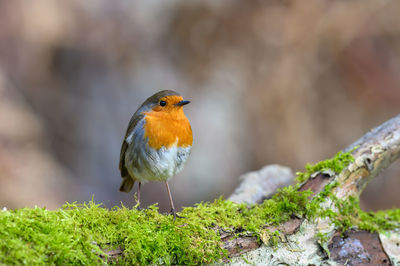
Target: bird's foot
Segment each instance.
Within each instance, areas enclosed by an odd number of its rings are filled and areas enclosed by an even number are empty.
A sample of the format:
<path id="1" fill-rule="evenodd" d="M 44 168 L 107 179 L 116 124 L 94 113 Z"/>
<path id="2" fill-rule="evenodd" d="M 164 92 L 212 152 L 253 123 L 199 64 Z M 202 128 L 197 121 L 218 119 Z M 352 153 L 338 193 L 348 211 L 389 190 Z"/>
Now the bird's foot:
<path id="1" fill-rule="evenodd" d="M 182 216 L 181 216 L 176 213 L 175 209 L 171 209 L 170 213 L 169 214 L 169 215 L 173 215 L 174 216 L 174 220 L 176 220 L 177 216 L 179 218 L 187 218 Z"/>

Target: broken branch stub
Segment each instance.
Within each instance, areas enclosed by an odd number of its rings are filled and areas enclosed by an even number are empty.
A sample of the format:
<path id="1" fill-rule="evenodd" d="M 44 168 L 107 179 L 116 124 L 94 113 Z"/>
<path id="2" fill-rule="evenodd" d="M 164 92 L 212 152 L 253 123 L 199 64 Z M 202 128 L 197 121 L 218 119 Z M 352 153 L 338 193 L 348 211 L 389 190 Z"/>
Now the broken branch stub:
<path id="1" fill-rule="evenodd" d="M 393 162 L 400 157 L 400 115 L 398 115 L 379 126 L 373 129 L 349 146 L 343 151 L 349 151 L 355 149 L 352 153 L 355 159 L 355 161 L 349 165 L 347 169 L 340 173 L 337 179 L 339 185 L 333 192 L 340 198 L 344 198 L 350 196 L 359 196 L 370 181 L 386 168 Z"/>

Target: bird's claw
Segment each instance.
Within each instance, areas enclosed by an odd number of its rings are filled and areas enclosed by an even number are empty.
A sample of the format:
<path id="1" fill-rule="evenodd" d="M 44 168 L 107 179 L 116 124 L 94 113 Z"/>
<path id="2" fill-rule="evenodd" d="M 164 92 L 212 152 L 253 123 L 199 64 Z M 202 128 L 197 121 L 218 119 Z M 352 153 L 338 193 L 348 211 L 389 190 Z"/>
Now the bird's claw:
<path id="1" fill-rule="evenodd" d="M 173 215 L 174 216 L 174 220 L 176 220 L 177 216 L 179 218 L 187 218 L 182 216 L 181 216 L 176 213 L 175 209 L 171 209 L 170 213 L 169 214 L 169 215 Z"/>

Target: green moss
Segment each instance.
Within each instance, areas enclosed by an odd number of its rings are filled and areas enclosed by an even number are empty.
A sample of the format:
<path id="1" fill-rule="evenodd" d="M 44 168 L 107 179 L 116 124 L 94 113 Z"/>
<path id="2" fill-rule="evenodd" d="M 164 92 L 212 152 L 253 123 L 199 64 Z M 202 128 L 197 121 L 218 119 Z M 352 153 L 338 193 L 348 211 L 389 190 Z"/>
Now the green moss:
<path id="1" fill-rule="evenodd" d="M 339 211 L 333 221 L 344 232 L 350 228 L 357 227 L 358 229 L 365 230 L 373 232 L 382 232 L 395 229 L 400 227 L 400 209 L 394 209 L 375 212 L 366 212 L 361 209 L 359 203 L 359 199 L 355 197 L 350 197 L 346 200 L 344 200 L 333 197 L 336 205 Z"/>
<path id="2" fill-rule="evenodd" d="M 313 165 L 307 163 L 305 167 L 306 172 L 297 172 L 296 174 L 296 178 L 299 183 L 303 183 L 304 182 L 314 173 L 320 171 L 324 171 L 331 170 L 335 172 L 335 173 L 339 173 L 345 168 L 352 162 L 355 160 L 351 154 L 351 152 L 358 147 L 355 148 L 349 152 L 343 153 L 345 152 L 340 152 L 338 153 L 331 159 L 319 162 Z"/>
<path id="3" fill-rule="evenodd" d="M 396 209 L 376 212 L 366 212 L 360 209 L 359 198 L 350 196 L 346 199 L 339 199 L 331 192 L 335 187 L 339 186 L 339 182 L 331 182 L 305 206 L 305 217 L 310 220 L 318 218 L 329 218 L 339 231 L 344 232 L 351 228 L 356 228 L 369 231 L 382 233 L 389 230 L 400 228 L 400 209 Z M 346 153 L 339 152 L 334 158 L 313 165 L 307 164 L 305 173 L 297 173 L 297 179 L 298 183 L 305 182 L 314 172 L 321 171 L 331 170 L 338 174 L 351 163 L 354 159 L 350 152 Z M 329 256 L 329 251 L 327 248 L 327 243 L 329 240 L 329 235 L 321 232 L 317 232 L 316 237 L 318 242 Z M 327 207 L 322 208 L 323 204 L 329 197 L 335 209 Z"/>
<path id="4" fill-rule="evenodd" d="M 27 208 L 5 211 L 0 211 L 0 264 L 81 264 L 96 265 L 104 263 L 113 264 L 183 264 L 187 265 L 212 263 L 227 256 L 227 252 L 222 248 L 218 228 L 238 236 L 245 233 L 254 235 L 267 244 L 276 245 L 282 235 L 277 231 L 270 233 L 265 226 L 277 225 L 289 219 L 294 215 L 311 219 L 318 217 L 329 217 L 342 231 L 354 226 L 371 231 L 390 230 L 400 225 L 400 210 L 372 213 L 362 212 L 355 197 L 346 201 L 335 198 L 330 192 L 338 183 L 331 183 L 324 190 L 310 201 L 311 191 L 298 192 L 299 184 L 280 189 L 272 198 L 258 205 L 248 206 L 227 201 L 220 198 L 212 202 L 200 203 L 193 207 L 185 207 L 180 215 L 186 217 L 174 221 L 172 216 L 160 215 L 156 204 L 142 211 L 129 209 L 124 206 L 107 209 L 92 201 L 84 204 L 73 203 L 64 205 L 61 209 L 52 211 L 41 208 Z M 339 172 L 353 160 L 350 154 L 339 153 L 335 158 L 307 167 L 306 173 L 297 175 L 303 180 L 309 176 L 311 172 L 329 169 Z M 339 214 L 329 209 L 320 208 L 321 204 L 330 195 L 339 210 Z M 104 250 L 119 249 L 123 249 L 123 256 L 118 256 L 118 261 L 108 260 Z M 324 235 L 320 233 L 320 241 L 326 241 Z"/>
<path id="5" fill-rule="evenodd" d="M 37 264 L 46 262 L 50 264 L 82 264 L 89 260 L 95 263 L 99 263 L 100 259 L 95 252 L 100 252 L 99 248 L 91 244 L 92 239 L 89 231 L 76 221 L 73 217 L 73 213 L 62 210 L 54 211 L 49 211 L 42 208 L 29 209 L 25 208 L 11 211 L 0 211 L 0 252 L 0 263 L 5 264 Z"/>
<path id="6" fill-rule="evenodd" d="M 330 256 L 330 252 L 328 247 L 328 243 L 331 235 L 327 233 L 318 232 L 315 236 L 319 245 L 321 246 L 324 251 L 328 256 L 328 257 Z"/>
<path id="7" fill-rule="evenodd" d="M 351 228 L 358 228 L 362 230 L 367 230 L 373 232 L 382 232 L 400 227 L 400 209 L 396 209 L 376 212 L 366 212 L 360 209 L 359 198 L 350 196 L 346 199 L 340 199 L 333 195 L 332 190 L 340 184 L 337 182 L 332 182 L 325 186 L 324 190 L 314 197 L 306 206 L 305 215 L 308 219 L 323 218 L 329 218 L 342 233 Z M 350 153 L 342 153 L 340 152 L 332 159 L 317 163 L 316 165 L 307 165 L 305 173 L 298 173 L 298 177 L 303 180 L 308 178 L 310 174 L 316 171 L 321 171 L 330 169 L 338 173 L 342 171 L 350 163 L 354 161 L 354 159 Z M 321 208 L 321 204 L 328 198 L 332 200 L 332 204 L 336 207 L 337 211 L 335 211 L 331 208 Z M 322 242 L 325 238 L 320 238 Z"/>
<path id="8" fill-rule="evenodd" d="M 120 261 L 109 261 L 109 263 L 140 264 L 158 263 L 167 264 L 198 264 L 215 262 L 227 255 L 225 250 L 220 245 L 220 238 L 217 227 L 239 235 L 243 232 L 254 233 L 257 237 L 264 224 L 277 224 L 290 217 L 292 213 L 302 214 L 307 200 L 308 192 L 299 193 L 292 188 L 284 188 L 274 198 L 266 201 L 262 204 L 249 207 L 243 204 L 236 204 L 220 198 L 210 203 L 200 203 L 193 207 L 187 207 L 179 214 L 185 217 L 174 221 L 172 216 L 160 214 L 155 204 L 144 211 L 123 207 L 115 207 L 110 210 L 92 202 L 81 204 L 74 203 L 65 205 L 62 209 L 52 211 L 41 208 L 0 211 L 0 263 L 9 264 L 53 264 L 100 264 L 102 260 L 99 255 L 107 256 L 102 250 L 121 248 L 124 252 L 124 256 L 119 258 Z"/>
<path id="9" fill-rule="evenodd" d="M 292 186 L 281 190 L 271 199 L 259 205 L 248 207 L 243 204 L 236 204 L 221 198 L 211 203 L 200 203 L 193 207 L 187 207 L 181 213 L 185 218 L 174 221 L 173 217 L 160 214 L 154 205 L 143 211 L 121 207 L 115 207 L 110 211 L 93 202 L 85 204 L 66 204 L 62 209 L 51 211 L 41 208 L 12 210 L 0 212 L 0 238 L 4 240 L 0 244 L 0 262 L 5 264 L 12 263 L 25 263 L 29 264 L 44 263 L 98 264 L 101 260 L 99 254 L 106 255 L 100 249 L 122 248 L 125 252 L 121 262 L 131 264 L 163 263 L 168 264 L 194 264 L 215 262 L 227 255 L 220 245 L 220 239 L 217 227 L 238 234 L 242 232 L 253 233 L 258 236 L 263 226 L 277 224 L 290 218 L 291 214 L 295 213 L 299 215 L 303 214 L 310 192 L 297 192 Z"/>

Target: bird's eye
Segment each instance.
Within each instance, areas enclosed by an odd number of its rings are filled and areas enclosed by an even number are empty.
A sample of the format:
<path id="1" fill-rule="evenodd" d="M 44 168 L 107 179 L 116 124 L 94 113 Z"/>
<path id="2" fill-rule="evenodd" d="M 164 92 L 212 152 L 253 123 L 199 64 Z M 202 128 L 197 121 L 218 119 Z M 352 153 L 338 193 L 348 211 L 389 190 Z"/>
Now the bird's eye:
<path id="1" fill-rule="evenodd" d="M 166 106 L 167 102 L 166 104 L 166 101 L 160 101 L 159 105 L 160 103 L 160 106 Z"/>

